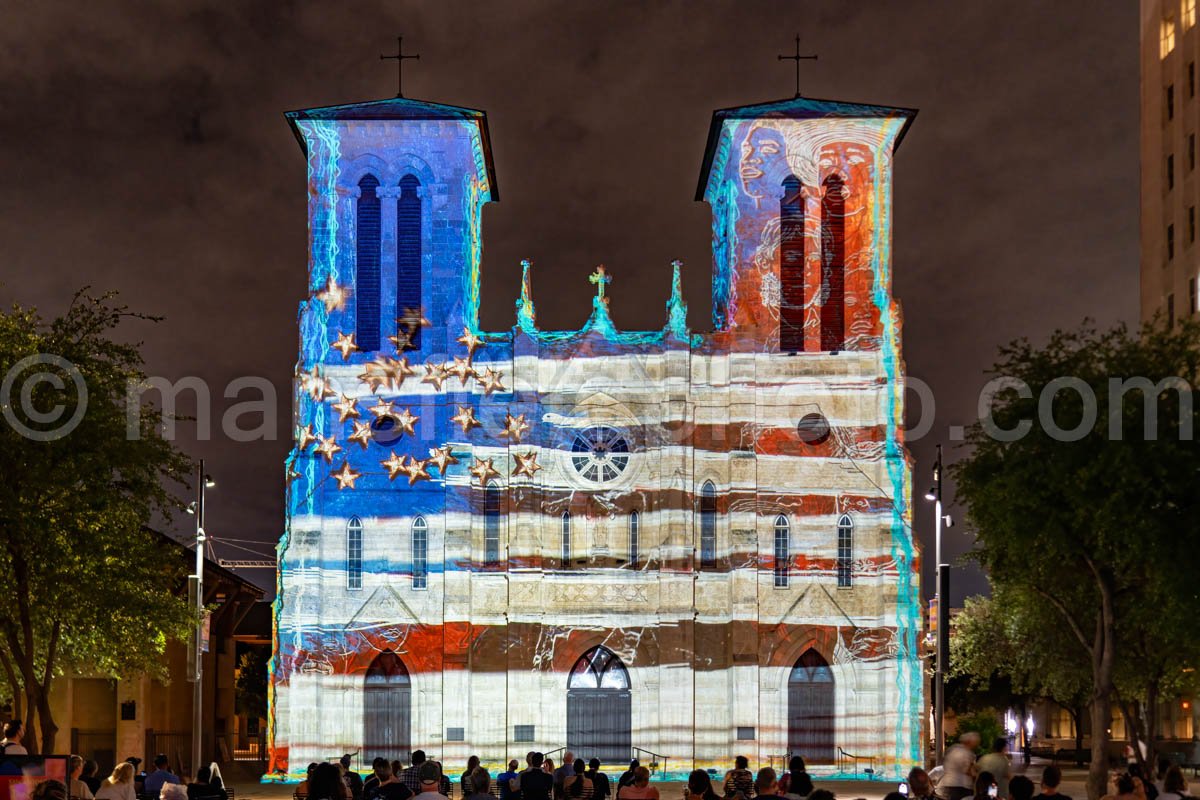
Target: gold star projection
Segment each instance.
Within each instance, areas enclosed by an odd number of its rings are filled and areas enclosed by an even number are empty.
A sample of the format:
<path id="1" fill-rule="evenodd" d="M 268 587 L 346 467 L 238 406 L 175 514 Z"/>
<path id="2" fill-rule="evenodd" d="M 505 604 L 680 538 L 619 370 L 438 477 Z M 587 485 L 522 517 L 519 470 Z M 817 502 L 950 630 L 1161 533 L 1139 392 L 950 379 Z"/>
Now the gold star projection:
<path id="1" fill-rule="evenodd" d="M 400 394 L 407 380 L 424 372 L 417 381 L 441 392 L 454 379 L 462 390 L 474 385 L 485 396 L 509 391 L 503 381 L 503 372 L 490 367 L 476 369 L 473 358 L 485 339 L 467 327 L 455 341 L 466 349 L 466 356 L 452 356 L 449 361 L 433 361 L 414 366 L 404 353 L 418 349 L 413 341 L 422 327 L 431 325 L 421 309 L 406 308 L 397 319 L 396 334 L 386 337 L 395 349 L 395 355 L 376 354 L 369 360 L 357 362 L 361 369 L 356 378 L 369 389 L 367 400 L 337 391 L 318 366 L 297 375 L 302 389 L 315 403 L 327 403 L 339 423 L 352 426 L 345 436 L 346 447 L 355 444 L 364 452 L 369 450 L 379 431 L 388 429 L 398 437 L 414 437 L 419 418 L 409 407 L 401 408 L 380 394 Z M 379 461 L 391 482 L 406 477 L 409 486 L 432 479 L 431 469 L 444 479 L 448 467 L 460 463 L 448 443 L 429 449 L 429 458 L 420 459 L 390 451 L 388 457 Z M 331 466 L 339 452 L 348 454 L 335 433 L 323 435 L 307 425 L 297 430 L 296 443 L 299 453 L 309 450 Z M 351 290 L 331 279 L 312 295 L 330 313 L 344 309 Z M 497 434 L 517 445 L 531 428 L 524 415 L 507 414 Z M 338 330 L 328 347 L 347 365 L 360 350 L 353 334 Z M 531 478 L 541 469 L 535 450 L 516 454 L 511 476 Z M 465 435 L 482 426 L 473 405 L 459 405 L 451 419 Z M 345 457 L 338 468 L 329 472 L 340 490 L 353 489 L 363 473 L 354 470 Z M 492 458 L 479 459 L 467 470 L 481 486 L 501 474 Z M 289 479 L 300 476 L 293 469 Z"/>

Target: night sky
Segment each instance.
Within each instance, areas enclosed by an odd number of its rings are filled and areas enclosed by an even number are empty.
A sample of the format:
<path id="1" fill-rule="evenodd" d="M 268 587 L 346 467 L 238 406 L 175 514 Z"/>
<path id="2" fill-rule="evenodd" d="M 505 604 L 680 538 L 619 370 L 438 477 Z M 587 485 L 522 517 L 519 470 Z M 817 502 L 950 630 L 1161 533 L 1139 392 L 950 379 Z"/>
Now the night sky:
<path id="1" fill-rule="evenodd" d="M 916 524 L 930 543 L 932 515 L 924 501 L 934 443 L 953 425 L 968 423 L 998 344 L 1093 318 L 1103 324 L 1137 317 L 1138 125 L 1137 4 L 1071 1 L 698 3 L 277 3 L 42 2 L 8 6 L 0 32 L 0 242 L 0 298 L 60 313 L 77 287 L 119 291 L 124 302 L 165 322 L 130 325 L 123 335 L 143 341 L 149 372 L 173 380 L 194 374 L 210 382 L 220 420 L 222 390 L 235 376 L 265 376 L 277 386 L 280 422 L 276 441 L 179 440 L 186 452 L 206 459 L 219 485 L 209 496 L 208 528 L 215 537 L 275 542 L 283 528 L 283 462 L 290 445 L 290 388 L 298 343 L 295 313 L 306 289 L 306 162 L 281 115 L 285 110 L 389 97 L 395 93 L 395 63 L 378 61 L 400 35 L 421 60 L 406 63 L 406 96 L 487 110 L 502 201 L 484 209 L 483 326 L 491 331 L 513 326 L 521 257 L 533 258 L 538 320 L 542 328 L 576 328 L 588 317 L 593 289 L 586 277 L 599 262 L 611 270 L 612 317 L 622 328 L 662 328 L 672 259 L 682 258 L 691 329 L 710 329 L 710 209 L 693 200 L 711 110 L 792 96 L 793 66 L 775 56 L 792 51 L 794 32 L 821 60 L 803 63 L 802 91 L 810 96 L 921 109 L 898 154 L 894 186 L 894 289 L 905 313 L 904 344 L 909 374 L 931 384 L 938 402 L 934 432 L 914 443 Z M 977 572 L 955 584 L 954 602 L 986 586 Z M 952 557 L 969 550 L 970 538 L 957 526 L 946 539 Z M 245 575 L 269 588 L 274 575 L 259 570 Z M 222 557 L 253 557 L 218 543 Z"/>

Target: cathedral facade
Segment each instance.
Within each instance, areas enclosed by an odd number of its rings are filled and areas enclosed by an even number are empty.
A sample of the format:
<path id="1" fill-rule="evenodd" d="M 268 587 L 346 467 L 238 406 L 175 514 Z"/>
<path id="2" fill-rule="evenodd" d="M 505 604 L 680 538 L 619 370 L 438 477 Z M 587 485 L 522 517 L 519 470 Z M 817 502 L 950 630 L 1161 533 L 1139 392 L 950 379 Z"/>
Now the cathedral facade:
<path id="1" fill-rule="evenodd" d="M 904 444 L 900 310 L 891 295 L 890 223 L 893 155 L 915 111 L 799 98 L 715 112 L 696 197 L 713 208 L 713 326 L 702 334 L 689 329 L 677 264 L 663 273 L 664 325 L 652 331 L 618 331 L 609 316 L 610 276 L 597 267 L 591 316 L 577 331 L 543 331 L 537 324 L 531 268 L 526 262 L 513 328 L 489 333 L 479 328 L 482 206 L 499 198 L 484 113 L 402 98 L 288 113 L 308 163 L 309 297 L 300 307 L 294 447 L 287 463 L 287 527 L 280 544 L 271 686 L 271 773 L 299 779 L 308 764 L 347 752 L 404 759 L 420 748 L 452 769 L 474 754 L 493 767 L 537 749 L 561 761 L 561 747 L 614 766 L 635 756 L 676 778 L 694 768 L 726 768 L 737 753 L 762 766 L 802 754 L 817 775 L 898 775 L 923 760 L 918 549 L 910 527 L 910 466 Z"/>

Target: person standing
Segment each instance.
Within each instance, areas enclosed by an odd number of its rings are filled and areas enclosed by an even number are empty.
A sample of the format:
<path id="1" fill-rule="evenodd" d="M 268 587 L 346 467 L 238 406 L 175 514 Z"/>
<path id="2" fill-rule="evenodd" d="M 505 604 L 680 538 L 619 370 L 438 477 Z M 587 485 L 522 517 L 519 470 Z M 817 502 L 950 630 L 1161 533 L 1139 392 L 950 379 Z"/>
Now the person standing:
<path id="1" fill-rule="evenodd" d="M 1008 754 L 1008 740 L 1004 737 L 997 737 L 992 744 L 991 752 L 979 759 L 977 766 L 980 771 L 991 772 L 997 787 L 997 797 L 1002 798 L 1009 798 L 1009 782 L 1011 774 L 1011 765 Z"/>
<path id="2" fill-rule="evenodd" d="M 709 774 L 705 770 L 697 769 L 689 773 L 688 782 L 684 789 L 684 800 L 720 800 L 719 796 L 714 792 Z"/>
<path id="3" fill-rule="evenodd" d="M 563 789 L 564 796 L 569 800 L 592 800 L 594 789 L 593 781 L 585 775 L 585 765 L 582 759 L 577 759 L 572 765 L 572 774 L 565 778 Z"/>
<path id="4" fill-rule="evenodd" d="M 352 761 L 352 754 L 344 754 L 340 760 L 343 775 L 343 779 L 349 789 L 352 800 L 363 800 L 364 781 L 361 776 L 355 771 L 351 769 Z"/>
<path id="5" fill-rule="evenodd" d="M 474 770 L 480 766 L 480 758 L 476 755 L 471 755 L 468 760 L 466 769 L 460 777 L 460 784 L 463 800 L 473 794 L 473 776 Z"/>
<path id="6" fill-rule="evenodd" d="M 464 784 L 464 793 L 463 800 L 496 800 L 490 793 L 491 781 L 489 772 L 481 766 L 476 766 L 471 772 Z"/>
<path id="7" fill-rule="evenodd" d="M 22 722 L 18 720 L 11 720 L 5 724 L 3 730 L 4 738 L 0 745 L 0 753 L 7 755 L 28 755 L 27 749 L 23 746 L 22 741 L 25 730 Z"/>
<path id="8" fill-rule="evenodd" d="M 751 800 L 754 796 L 754 776 L 748 768 L 748 758 L 738 755 L 735 760 L 735 767 L 726 774 L 723 786 L 725 798 L 741 800 Z"/>
<path id="9" fill-rule="evenodd" d="M 1062 776 L 1061 769 L 1053 765 L 1045 767 L 1042 773 L 1041 784 L 1041 792 L 1035 796 L 1035 800 L 1050 800 L 1052 797 L 1055 800 L 1071 800 L 1071 798 L 1060 793 L 1058 789 L 1061 783 Z"/>
<path id="10" fill-rule="evenodd" d="M 792 776 L 807 772 L 804 760 L 801 756 L 796 755 L 790 758 L 787 771 L 779 778 L 779 791 L 781 795 L 794 794 L 791 790 Z M 811 779 L 809 783 L 811 786 Z"/>
<path id="11" fill-rule="evenodd" d="M 568 750 L 564 752 L 562 766 L 553 771 L 554 781 L 554 797 L 558 800 L 562 800 L 564 787 L 567 779 L 574 775 L 574 765 L 575 759 L 572 751 Z"/>
<path id="12" fill-rule="evenodd" d="M 773 797 L 778 795 L 779 786 L 774 768 L 769 767 L 764 767 L 759 770 L 755 779 L 754 790 L 757 797 Z"/>
<path id="13" fill-rule="evenodd" d="M 937 786 L 937 795 L 943 800 L 960 800 L 973 794 L 975 779 L 977 772 L 975 750 L 979 745 L 980 737 L 977 732 L 968 731 L 960 736 L 958 741 L 946 750 L 943 759 L 943 775 Z"/>
<path id="14" fill-rule="evenodd" d="M 553 790 L 553 776 L 545 771 L 542 766 L 544 759 L 543 754 L 539 752 L 531 752 L 527 758 L 528 768 L 518 776 L 518 784 L 515 788 L 520 794 L 521 800 L 550 800 Z"/>

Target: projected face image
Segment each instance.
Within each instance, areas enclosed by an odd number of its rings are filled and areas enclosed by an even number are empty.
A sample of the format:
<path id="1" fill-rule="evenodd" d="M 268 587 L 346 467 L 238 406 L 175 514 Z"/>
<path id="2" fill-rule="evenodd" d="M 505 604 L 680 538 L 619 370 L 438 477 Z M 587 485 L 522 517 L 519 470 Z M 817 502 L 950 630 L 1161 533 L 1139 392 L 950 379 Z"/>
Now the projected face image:
<path id="1" fill-rule="evenodd" d="M 787 151 L 785 139 L 781 133 L 771 128 L 756 126 L 751 130 L 742 144 L 739 174 L 744 192 L 761 205 L 762 199 L 777 200 L 780 194 L 783 181 L 790 173 L 786 155 Z"/>

